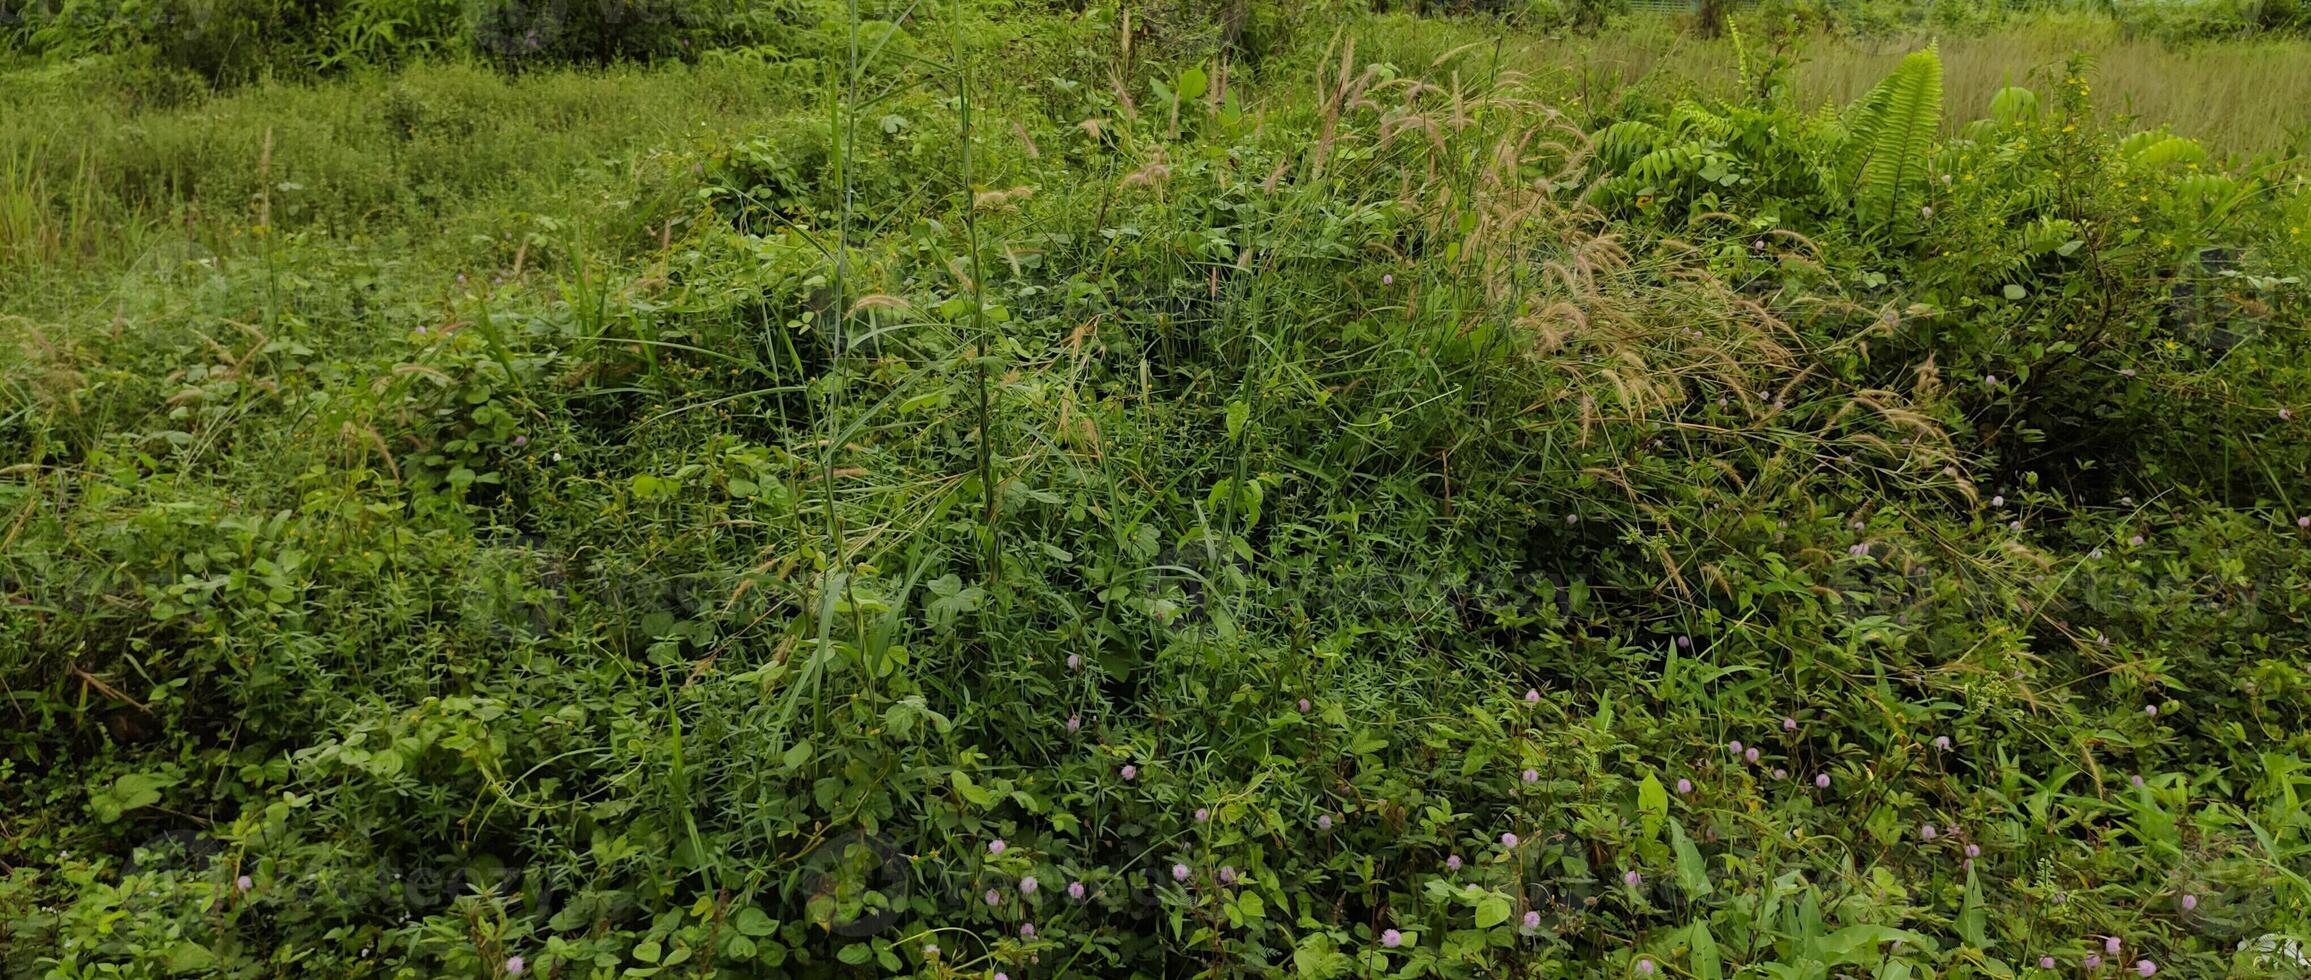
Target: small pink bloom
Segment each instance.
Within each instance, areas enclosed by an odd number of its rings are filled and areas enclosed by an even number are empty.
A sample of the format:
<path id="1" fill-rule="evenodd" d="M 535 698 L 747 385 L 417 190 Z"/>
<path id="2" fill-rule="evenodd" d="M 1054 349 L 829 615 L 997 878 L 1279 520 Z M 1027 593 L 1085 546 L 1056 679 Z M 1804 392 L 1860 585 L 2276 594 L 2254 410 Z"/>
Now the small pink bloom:
<path id="1" fill-rule="evenodd" d="M 1191 875 L 1191 869 L 1185 863 L 1175 863 L 1172 867 L 1171 872 L 1175 881 L 1184 881 Z"/>
<path id="2" fill-rule="evenodd" d="M 1402 942 L 1402 935 L 1397 929 L 1387 929 L 1382 934 L 1380 938 L 1383 946 L 1390 948 L 1395 948 L 1400 946 Z"/>
<path id="3" fill-rule="evenodd" d="M 989 842 L 987 846 L 988 852 L 992 855 L 999 855 L 1003 853 L 1007 850 L 1007 843 L 1001 839 L 996 839 Z"/>
<path id="4" fill-rule="evenodd" d="M 1641 874 L 1635 870 L 1628 870 L 1623 876 L 1623 880 L 1626 885 L 1633 888 L 1641 885 L 1643 879 Z"/>
<path id="5" fill-rule="evenodd" d="M 1139 772 L 1137 765 L 1127 764 L 1122 767 L 1121 772 L 1122 778 L 1128 781 L 1135 780 Z"/>
<path id="6" fill-rule="evenodd" d="M 1514 849 L 1518 846 L 1519 842 L 1518 836 L 1512 832 L 1505 832 L 1500 836 L 1499 841 L 1504 848 Z"/>
<path id="7" fill-rule="evenodd" d="M 1830 777 L 1827 773 L 1817 774 L 1814 781 L 1817 788 L 1827 789 L 1830 785 Z"/>
<path id="8" fill-rule="evenodd" d="M 1692 793 L 1694 789 L 1693 783 L 1689 779 L 1681 778 L 1676 782 L 1676 791 L 1681 795 L 1686 795 Z"/>
<path id="9" fill-rule="evenodd" d="M 2138 961 L 2135 966 L 2136 972 L 2143 977 L 2152 977 L 2157 971 L 2157 966 L 2153 961 L 2146 958 Z"/>
<path id="10" fill-rule="evenodd" d="M 1541 696 L 1537 689 L 1528 689 L 1524 696 L 1524 700 L 1528 703 L 1537 703 L 1541 700 Z"/>
<path id="11" fill-rule="evenodd" d="M 1757 748 L 1751 747 L 1745 751 L 1744 756 L 1745 761 L 1749 763 L 1754 764 L 1758 762 L 1760 758 L 1760 753 Z"/>
<path id="12" fill-rule="evenodd" d="M 526 963 L 523 957 L 516 955 L 508 958 L 504 964 L 505 973 L 516 976 L 521 975 L 524 971 Z"/>

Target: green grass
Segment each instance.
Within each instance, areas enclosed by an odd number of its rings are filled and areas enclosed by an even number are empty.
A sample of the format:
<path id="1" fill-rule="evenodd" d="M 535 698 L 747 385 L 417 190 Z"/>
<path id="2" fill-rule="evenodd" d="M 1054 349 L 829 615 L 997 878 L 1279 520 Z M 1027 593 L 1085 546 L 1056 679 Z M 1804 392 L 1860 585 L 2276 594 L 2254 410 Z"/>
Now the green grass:
<path id="1" fill-rule="evenodd" d="M 695 63 L 502 71 L 449 59 L 167 98 L 108 58 L 0 70 L 0 972 L 15 976 L 687 976 L 2071 976 L 2118 936 L 2103 977 L 2148 958 L 2167 976 L 2289 976 L 2284 943 L 2311 937 L 2311 663 L 2311 492 L 2310 238 L 2298 113 L 2311 47 L 2277 38 L 2166 49 L 2053 18 L 1950 39 L 1880 85 L 1925 39 L 1812 39 L 1782 67 L 1642 21 L 1592 39 L 1465 21 L 1254 5 L 1233 49 L 1194 8 L 1074 12 L 981 5 L 786 21 L 778 42 L 699 53 Z"/>

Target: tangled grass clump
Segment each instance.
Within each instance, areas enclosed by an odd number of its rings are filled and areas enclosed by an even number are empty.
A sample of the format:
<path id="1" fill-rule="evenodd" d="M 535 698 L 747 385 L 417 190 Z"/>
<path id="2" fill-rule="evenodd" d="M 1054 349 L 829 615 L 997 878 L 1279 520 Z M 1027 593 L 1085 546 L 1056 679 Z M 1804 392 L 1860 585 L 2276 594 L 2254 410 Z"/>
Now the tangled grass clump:
<path id="1" fill-rule="evenodd" d="M 1841 110 L 1800 110 L 1771 78 L 1730 99 L 1559 100 L 1544 67 L 1434 36 L 1275 31 L 1258 59 L 1216 42 L 1164 64 L 1100 15 L 987 10 L 910 12 L 817 75 L 771 59 L 505 79 L 448 67 L 330 84 L 391 97 L 382 119 L 311 115 L 308 90 L 262 87 L 1 146 L 0 286 L 16 288 L 1 360 L 0 658 L 13 723 L 0 734 L 0 966 L 24 975 L 1099 976 L 2016 975 L 2109 965 L 2182 976 L 2283 973 L 2305 931 L 2311 566 L 2304 473 L 2306 193 L 2297 161 L 2245 165 L 2101 123 L 2079 64 L 1953 134 L 1936 128 L 1939 57 L 1914 54 L 1882 89 Z M 169 154 L 199 117 L 248 161 Z"/>

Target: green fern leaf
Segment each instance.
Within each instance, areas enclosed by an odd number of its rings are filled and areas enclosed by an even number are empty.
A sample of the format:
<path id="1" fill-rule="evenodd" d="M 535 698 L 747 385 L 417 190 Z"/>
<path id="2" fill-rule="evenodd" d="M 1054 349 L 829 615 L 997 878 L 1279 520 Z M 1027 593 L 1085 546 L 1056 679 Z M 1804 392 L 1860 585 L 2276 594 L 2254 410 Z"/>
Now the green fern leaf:
<path id="1" fill-rule="evenodd" d="M 1844 154 L 1849 185 L 1858 217 L 1867 224 L 1891 222 L 1909 211 L 1905 204 L 1916 197 L 1925 180 L 1928 160 L 1942 108 L 1942 67 L 1934 48 L 1910 54 L 1897 69 L 1856 103 L 1848 114 L 1848 141 Z"/>

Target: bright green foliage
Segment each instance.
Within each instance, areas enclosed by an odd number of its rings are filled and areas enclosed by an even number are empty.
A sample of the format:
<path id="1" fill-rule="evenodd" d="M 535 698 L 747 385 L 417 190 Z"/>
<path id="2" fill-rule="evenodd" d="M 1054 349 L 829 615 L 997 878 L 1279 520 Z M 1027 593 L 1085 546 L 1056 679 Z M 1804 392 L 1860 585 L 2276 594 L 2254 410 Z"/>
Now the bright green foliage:
<path id="1" fill-rule="evenodd" d="M 1906 56 L 1900 66 L 1853 106 L 1842 121 L 1848 136 L 1838 149 L 1838 164 L 1850 191 L 1857 217 L 1867 224 L 1908 224 L 1907 219 L 1923 196 L 1929 153 L 1942 113 L 1942 67 L 1932 48 Z"/>
<path id="2" fill-rule="evenodd" d="M 172 107 L 50 65 L 0 75 L 37 113 L 0 116 L 0 840 L 0 974 L 38 976 L 509 976 L 599 977 L 1384 976 L 2058 976 L 2115 937 L 2166 976 L 2285 976 L 2289 943 L 2311 934 L 2311 521 L 2311 297 L 2311 199 L 2297 160 L 2241 163 L 2165 128 L 2134 136 L 2099 121 L 2083 62 L 2009 88 L 1945 133 L 1921 55 L 1847 111 L 1797 109 L 1786 60 L 1754 59 L 1732 99 L 1638 88 L 1601 105 L 1468 23 L 1396 16 L 1331 25 L 1264 4 L 1230 24 L 1188 5 L 1083 12 L 970 5 L 780 23 L 782 46 L 591 72 L 430 63 L 307 86 L 262 83 Z"/>

